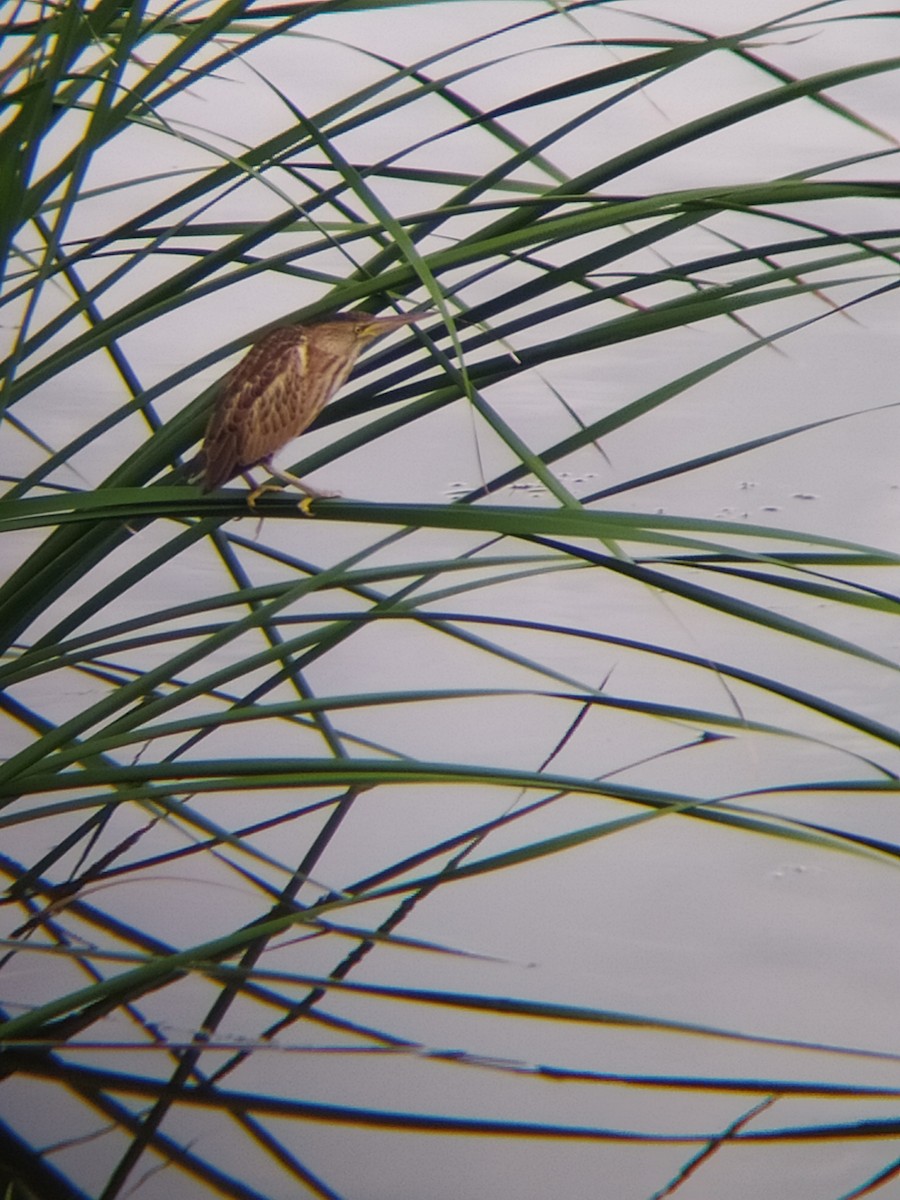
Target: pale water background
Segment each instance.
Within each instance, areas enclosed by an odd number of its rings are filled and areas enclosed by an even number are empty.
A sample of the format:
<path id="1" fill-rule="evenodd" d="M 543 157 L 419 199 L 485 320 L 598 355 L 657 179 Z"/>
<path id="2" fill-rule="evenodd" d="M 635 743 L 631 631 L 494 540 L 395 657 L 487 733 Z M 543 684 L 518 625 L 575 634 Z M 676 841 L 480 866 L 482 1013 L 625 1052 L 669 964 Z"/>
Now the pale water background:
<path id="1" fill-rule="evenodd" d="M 354 980 L 567 1002 L 785 1038 L 898 1053 L 897 881 L 894 868 L 689 820 L 665 819 L 525 867 L 439 891 L 403 924 L 402 934 L 486 957 L 468 960 L 379 949 Z M 900 413 L 896 401 L 898 299 L 890 295 L 818 324 L 716 376 L 563 465 L 575 493 L 586 494 L 777 428 L 878 408 L 702 471 L 625 491 L 605 501 L 611 508 L 731 519 L 848 538 L 900 553 Z M 419 1053 L 371 1055 L 267 1052 L 251 1057 L 230 1085 L 340 1104 L 673 1134 L 721 1130 L 756 1102 L 750 1096 L 555 1084 L 510 1071 L 438 1062 Z M 339 1194 L 357 1200 L 468 1200 L 477 1196 L 650 1198 L 698 1147 L 400 1134 L 309 1122 L 296 1153 Z M 377 1025 L 438 1051 L 606 1072 L 812 1079 L 900 1085 L 899 1064 L 662 1034 L 502 1019 L 348 998 L 328 1010 Z M 740 624 L 617 579 L 593 573 L 538 577 L 516 593 L 453 602 L 586 628 L 632 637 L 791 677 L 887 724 L 896 724 L 900 686 L 895 672 L 743 629 Z M 871 741 L 740 687 L 734 689 L 745 717 L 787 723 L 822 743 L 759 736 L 674 752 L 694 731 L 596 709 L 553 767 L 712 797 L 798 781 L 862 777 L 853 753 L 873 754 Z M 486 2 L 315 18 L 318 46 L 286 39 L 254 57 L 255 67 L 309 113 L 336 100 L 378 66 L 339 42 L 408 61 L 538 6 Z M 510 465 L 507 453 L 461 403 L 332 464 L 313 479 L 368 501 L 437 501 Z M 616 181 L 616 193 L 760 178 L 800 166 L 877 148 L 876 138 L 808 105 L 802 116 L 774 113 L 745 125 L 746 138 L 711 137 L 687 153 Z M 677 1192 L 687 1200 L 835 1200 L 899 1154 L 898 1140 L 732 1147 L 716 1156 Z M 315 873 L 323 887 L 369 874 L 408 851 L 498 814 L 510 798 L 424 788 L 360 798 L 350 835 L 333 843 Z M 572 716 L 527 699 L 403 712 L 405 751 L 424 757 L 537 768 Z M 547 366 L 544 376 L 588 422 L 738 344 L 745 336 L 721 322 Z M 528 686 L 532 680 L 512 664 L 479 681 L 476 655 L 424 630 L 405 631 L 399 647 L 363 634 L 309 671 L 319 694 L 422 686 L 423 668 L 447 686 Z M 204 349 L 241 335 L 301 303 L 288 281 L 265 278 L 184 318 L 160 320 L 128 341 L 146 388 Z M 556 670 L 594 686 L 608 676 L 612 693 L 727 710 L 721 678 L 570 639 L 552 651 Z M 713 62 L 698 67 L 692 92 L 681 74 L 594 122 L 604 155 L 740 96 L 747 80 Z M 162 937 L 200 940 L 241 921 L 243 897 L 211 880 L 174 876 L 153 889 L 115 896 L 116 911 Z M 233 77 L 180 100 L 182 119 L 225 127 L 235 141 L 255 142 L 285 118 L 277 97 L 237 65 Z M 783 3 L 684 3 L 674 6 L 631 3 L 578 11 L 578 20 L 598 39 L 653 32 L 645 17 L 656 8 L 686 24 L 724 31 L 783 12 Z M 772 796 L 771 810 L 898 842 L 896 798 L 847 793 Z M 97 1117 L 35 1085 L 11 1082 L 2 1095 L 4 1118 L 40 1146 L 97 1131 Z M 110 406 L 93 360 L 35 399 L 28 414 L 52 444 L 61 444 Z M 184 1110 L 173 1133 L 271 1197 L 295 1195 L 262 1154 L 256 1167 L 220 1117 Z M 573 429 L 539 377 L 492 389 L 491 399 L 532 447 L 545 447 Z M 606 46 L 546 47 L 546 31 L 534 27 L 499 47 L 536 87 L 614 57 Z M 899 659 L 897 619 L 783 594 L 784 611 Z M 325 565 L 372 541 L 370 530 L 316 521 L 265 528 L 266 541 Z M 896 1104 L 780 1100 L 752 1129 L 896 1115 Z M 196 981 L 146 999 L 142 1008 L 172 1036 L 189 1038 L 213 991 Z M 840 29 L 764 49 L 799 75 L 848 62 Z M 573 796 L 529 819 L 533 837 L 622 814 L 621 805 Z M 899 136 L 894 75 L 840 89 L 840 99 Z M 102 1137 L 54 1156 L 90 1190 L 105 1178 L 120 1148 Z M 390 744 L 399 714 L 391 707 L 343 714 L 343 728 Z M 194 551 L 182 583 L 185 599 L 225 587 L 219 563 Z M 502 103 L 520 84 L 495 69 L 467 79 L 467 96 L 485 107 Z M 149 134 L 139 158 L 141 173 L 176 165 L 177 144 Z M 881 23 L 853 27 L 857 59 L 890 53 Z M 204 1194 L 166 1171 L 142 1181 L 140 1197 Z M 173 600 L 150 582 L 122 600 L 120 620 Z M 416 547 L 384 552 L 418 558 L 478 539 L 417 533 Z M 755 327 L 774 329 L 822 310 L 811 298 L 786 315 L 753 310 Z M 583 133 L 552 152 L 560 166 L 575 172 L 591 154 Z M 528 136 L 563 114 L 536 109 L 509 119 Z M 6 1003 L 35 1003 L 34 978 L 6 979 Z M 43 712 L 61 717 L 80 701 L 74 681 L 71 693 L 40 697 Z M 285 1041 L 350 1048 L 351 1039 L 293 1029 Z M 248 818 L 216 796 L 207 812 L 229 828 Z M 410 129 L 386 127 L 373 157 L 411 140 Z M 196 395 L 196 381 L 161 398 L 164 415 Z M 117 455 L 144 436 L 136 423 L 114 431 Z M 524 504 L 549 502 L 538 490 L 515 488 L 499 499 Z M 418 207 L 400 182 L 383 196 L 400 211 Z M 104 477 L 95 447 L 77 464 L 92 483 Z M 330 425 L 303 439 L 308 452 L 346 430 Z M 864 165 L 866 178 L 894 178 L 891 158 Z M 326 948 L 304 951 L 304 968 L 330 969 Z M 281 832 L 257 844 L 290 861 Z M 279 796 L 262 795 L 252 817 L 278 812 Z M 127 177 L 136 164 L 109 159 L 107 179 Z M 489 169 L 492 147 L 479 164 L 467 141 L 465 170 Z M 900 769 L 896 750 L 878 747 L 879 763 Z M 721 248 L 694 231 L 696 255 Z M 227 1034 L 250 1037 L 250 1032 L 233 1012 Z M 152 528 L 138 536 L 142 552 L 164 533 Z M 896 591 L 889 573 L 865 579 Z M 16 441 L 17 459 L 41 454 Z M 897 1181 L 878 1194 L 900 1198 Z"/>

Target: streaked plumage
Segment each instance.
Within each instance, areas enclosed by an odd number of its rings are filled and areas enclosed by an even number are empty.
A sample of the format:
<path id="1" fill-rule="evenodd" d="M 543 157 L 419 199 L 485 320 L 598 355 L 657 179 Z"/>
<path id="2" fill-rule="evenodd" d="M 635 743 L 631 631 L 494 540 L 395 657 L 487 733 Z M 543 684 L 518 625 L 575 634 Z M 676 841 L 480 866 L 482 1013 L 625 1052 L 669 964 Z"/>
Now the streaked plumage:
<path id="1" fill-rule="evenodd" d="M 296 477 L 272 467 L 271 457 L 308 427 L 349 376 L 361 351 L 371 342 L 394 329 L 427 314 L 419 313 L 378 317 L 361 314 L 340 314 L 315 324 L 281 327 L 263 336 L 224 380 L 211 414 L 197 464 L 197 475 L 205 492 L 218 487 L 240 474 L 245 476 L 253 466 L 265 465 L 274 476 L 314 497 L 321 495 Z M 251 492 L 251 505 L 259 492 Z"/>

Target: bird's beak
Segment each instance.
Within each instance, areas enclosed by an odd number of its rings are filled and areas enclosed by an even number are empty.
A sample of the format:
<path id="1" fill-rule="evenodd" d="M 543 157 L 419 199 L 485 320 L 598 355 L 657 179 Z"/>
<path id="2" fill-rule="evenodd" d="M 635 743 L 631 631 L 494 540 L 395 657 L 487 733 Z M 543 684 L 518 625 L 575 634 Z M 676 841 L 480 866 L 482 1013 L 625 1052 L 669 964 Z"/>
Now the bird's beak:
<path id="1" fill-rule="evenodd" d="M 406 314 L 393 314 L 385 316 L 372 317 L 370 323 L 365 326 L 362 331 L 363 336 L 372 338 L 381 336 L 392 330 L 417 321 L 425 317 L 435 315 L 436 309 L 420 309 Z"/>

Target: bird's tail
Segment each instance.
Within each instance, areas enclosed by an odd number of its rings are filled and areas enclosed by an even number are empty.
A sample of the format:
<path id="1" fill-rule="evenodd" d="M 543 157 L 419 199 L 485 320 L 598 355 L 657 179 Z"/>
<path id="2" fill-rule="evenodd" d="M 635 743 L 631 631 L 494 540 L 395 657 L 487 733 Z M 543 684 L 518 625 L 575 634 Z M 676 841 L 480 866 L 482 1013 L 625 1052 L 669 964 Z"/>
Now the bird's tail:
<path id="1" fill-rule="evenodd" d="M 177 481 L 192 484 L 201 483 L 206 470 L 206 453 L 201 449 L 192 459 L 176 468 Z"/>

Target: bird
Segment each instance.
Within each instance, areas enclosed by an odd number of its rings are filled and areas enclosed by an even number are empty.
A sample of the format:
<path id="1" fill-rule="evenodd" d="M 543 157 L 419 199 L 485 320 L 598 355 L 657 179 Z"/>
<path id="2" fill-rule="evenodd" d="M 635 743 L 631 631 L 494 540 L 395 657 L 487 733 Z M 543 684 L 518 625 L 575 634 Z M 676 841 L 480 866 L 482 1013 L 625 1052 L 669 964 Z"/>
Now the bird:
<path id="1" fill-rule="evenodd" d="M 199 481 L 204 493 L 219 487 L 241 474 L 253 489 L 247 499 L 251 510 L 262 493 L 291 485 L 306 494 L 299 507 L 307 512 L 313 499 L 332 498 L 337 494 L 315 490 L 294 474 L 273 467 L 272 456 L 307 429 L 350 375 L 363 348 L 396 328 L 418 321 L 432 310 L 377 317 L 361 312 L 332 315 L 317 322 L 276 327 L 260 338 L 224 380 L 216 395 L 199 454 L 191 465 L 191 481 Z M 257 485 L 249 471 L 263 465 L 280 483 Z"/>

